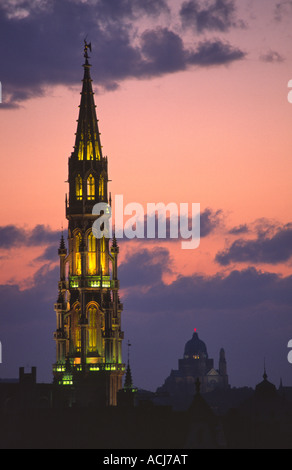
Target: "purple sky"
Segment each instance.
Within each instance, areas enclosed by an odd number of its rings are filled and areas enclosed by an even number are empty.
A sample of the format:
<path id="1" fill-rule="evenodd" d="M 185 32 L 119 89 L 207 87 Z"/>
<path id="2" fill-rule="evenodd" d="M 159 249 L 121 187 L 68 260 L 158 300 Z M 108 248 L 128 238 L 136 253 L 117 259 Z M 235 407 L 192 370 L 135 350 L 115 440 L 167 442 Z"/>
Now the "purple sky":
<path id="1" fill-rule="evenodd" d="M 73 146 L 81 87 L 84 37 L 92 44 L 92 76 L 104 154 L 108 156 L 111 194 L 123 194 L 125 203 L 136 201 L 145 206 L 148 202 L 199 202 L 201 206 L 201 244 L 196 250 L 181 250 L 180 241 L 164 240 L 120 241 L 119 275 L 124 306 L 122 325 L 125 335 L 125 360 L 127 339 L 131 342 L 131 364 L 135 386 L 153 390 L 162 384 L 172 369 L 176 368 L 195 327 L 218 368 L 220 347 L 225 348 L 230 385 L 254 387 L 261 380 L 265 361 L 269 379 L 276 384 L 292 385 L 292 365 L 287 362 L 288 342 L 292 337 L 292 291 L 291 140 L 292 106 L 287 99 L 289 81 L 292 77 L 291 46 L 292 1 L 248 0 L 179 1 L 175 0 L 2 0 L 0 7 L 0 77 L 4 101 L 0 104 L 1 158 L 0 288 L 2 304 L 0 311 L 0 339 L 2 346 L 0 377 L 17 377 L 19 366 L 37 366 L 38 381 L 51 381 L 55 353 L 53 335 L 55 320 L 53 305 L 57 298 L 58 268 L 57 252 L 62 225 L 66 230 L 64 202 L 67 189 L 67 160 Z"/>

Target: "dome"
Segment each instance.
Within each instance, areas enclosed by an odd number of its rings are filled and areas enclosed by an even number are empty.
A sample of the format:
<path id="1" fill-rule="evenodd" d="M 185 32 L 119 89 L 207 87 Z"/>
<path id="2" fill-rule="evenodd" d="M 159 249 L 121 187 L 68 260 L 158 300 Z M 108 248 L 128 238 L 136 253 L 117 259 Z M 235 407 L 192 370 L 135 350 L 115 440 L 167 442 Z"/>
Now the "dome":
<path id="1" fill-rule="evenodd" d="M 195 331 L 192 337 L 192 339 L 187 342 L 185 346 L 184 353 L 184 358 L 192 358 L 195 356 L 199 356 L 203 355 L 206 357 L 208 357 L 207 349 L 205 343 L 199 339 L 198 335 Z"/>
<path id="2" fill-rule="evenodd" d="M 268 381 L 266 371 L 265 371 L 263 376 L 264 380 L 258 384 L 256 386 L 255 392 L 257 397 L 262 399 L 273 398 L 277 397 L 277 391 L 275 385 Z"/>

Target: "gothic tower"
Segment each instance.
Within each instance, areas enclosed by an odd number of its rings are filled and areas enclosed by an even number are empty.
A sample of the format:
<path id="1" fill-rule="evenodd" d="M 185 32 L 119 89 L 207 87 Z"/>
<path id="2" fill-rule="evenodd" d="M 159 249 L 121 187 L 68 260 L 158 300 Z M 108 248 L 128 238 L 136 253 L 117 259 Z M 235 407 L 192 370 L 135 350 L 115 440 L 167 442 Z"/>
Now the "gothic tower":
<path id="1" fill-rule="evenodd" d="M 117 405 L 117 391 L 122 388 L 122 377 L 126 368 L 122 361 L 122 347 L 123 333 L 121 329 L 121 319 L 122 305 L 119 299 L 119 283 L 117 275 L 117 265 L 119 249 L 115 237 L 110 245 L 109 237 L 94 238 L 92 227 L 98 215 L 93 215 L 92 211 L 95 204 L 101 202 L 110 204 L 108 196 L 108 158 L 103 156 L 91 78 L 88 51 L 92 46 L 85 42 L 84 55 L 84 73 L 74 150 L 68 160 L 69 174 L 69 199 L 66 195 L 66 217 L 68 221 L 68 251 L 63 236 L 59 248 L 60 268 L 59 293 L 55 308 L 57 320 L 57 326 L 54 336 L 56 343 L 56 362 L 53 366 L 54 383 L 64 389 L 74 391 L 76 400 L 84 402 L 111 405 Z"/>

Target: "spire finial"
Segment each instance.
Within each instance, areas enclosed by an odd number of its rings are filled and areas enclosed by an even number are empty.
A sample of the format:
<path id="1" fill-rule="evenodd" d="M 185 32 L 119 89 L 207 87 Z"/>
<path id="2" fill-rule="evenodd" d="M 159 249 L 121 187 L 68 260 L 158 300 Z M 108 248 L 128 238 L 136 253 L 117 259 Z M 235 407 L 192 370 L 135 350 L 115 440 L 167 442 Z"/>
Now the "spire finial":
<path id="1" fill-rule="evenodd" d="M 265 361 L 265 357 L 264 359 L 264 372 L 263 376 L 264 380 L 267 380 L 266 366 Z"/>
<path id="2" fill-rule="evenodd" d="M 129 363 L 129 352 L 130 350 L 129 349 L 131 345 L 129 341 L 129 339 L 127 344 L 128 348 L 128 365 Z"/>
<path id="3" fill-rule="evenodd" d="M 132 377 L 130 365 L 129 356 L 129 348 L 131 345 L 129 341 L 129 339 L 127 344 L 128 348 L 128 361 L 126 374 L 125 379 L 124 388 L 127 389 L 132 389 Z"/>
<path id="4" fill-rule="evenodd" d="M 84 56 L 86 60 L 86 63 L 88 63 L 88 57 L 89 59 L 88 53 L 88 49 L 89 49 L 91 53 L 91 43 L 87 43 L 86 39 L 84 39 Z"/>
<path id="5" fill-rule="evenodd" d="M 113 235 L 112 246 L 116 248 L 117 246 L 117 242 L 115 234 L 115 231 Z"/>
<path id="6" fill-rule="evenodd" d="M 66 250 L 66 249 L 63 233 L 63 228 L 62 226 L 61 237 L 60 242 L 59 251 Z"/>

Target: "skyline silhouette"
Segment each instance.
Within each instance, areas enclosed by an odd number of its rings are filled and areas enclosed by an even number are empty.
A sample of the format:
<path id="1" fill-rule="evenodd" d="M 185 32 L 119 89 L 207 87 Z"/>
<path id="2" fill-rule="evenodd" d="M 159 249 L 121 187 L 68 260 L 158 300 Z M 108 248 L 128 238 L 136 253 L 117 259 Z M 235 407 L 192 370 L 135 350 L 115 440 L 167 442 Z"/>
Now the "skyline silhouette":
<path id="1" fill-rule="evenodd" d="M 135 3 L 132 7 L 124 0 L 116 11 L 100 0 L 95 6 L 64 0 L 53 5 L 32 3 L 24 8 L 4 2 L 0 7 L 0 34 L 2 101 L 0 105 L 1 157 L 0 291 L 2 300 L 0 334 L 2 349 L 1 378 L 18 377 L 18 366 L 37 366 L 38 381 L 50 382 L 55 353 L 53 338 L 58 264 L 57 252 L 61 231 L 65 227 L 64 204 L 67 187 L 67 160 L 74 143 L 82 71 L 80 53 L 83 39 L 87 34 L 91 45 L 92 76 L 104 154 L 108 156 L 111 194 L 124 194 L 125 203 L 135 201 L 145 207 L 148 202 L 201 203 L 201 244 L 196 250 L 181 250 L 180 240 L 123 240 L 120 244 L 119 273 L 124 310 L 122 324 L 126 342 L 131 341 L 131 368 L 135 386 L 156 391 L 176 365 L 195 327 L 206 343 L 211 357 L 217 358 L 222 346 L 226 353 L 230 386 L 254 388 L 261 380 L 264 360 L 271 383 L 292 386 L 291 365 L 288 361 L 288 343 L 292 336 L 291 320 L 292 292 L 291 259 L 291 137 L 292 107 L 288 100 L 288 82 L 292 78 L 291 55 L 288 38 L 292 17 L 290 6 L 284 2 L 251 2 L 252 11 L 234 1 L 223 1 L 225 16 L 219 7 L 200 9 L 196 1 L 180 2 L 175 10 L 169 1 Z M 133 26 L 126 32 L 125 25 L 131 20 Z M 52 28 L 53 17 L 59 21 Z M 66 24 L 66 34 L 60 25 Z"/>

